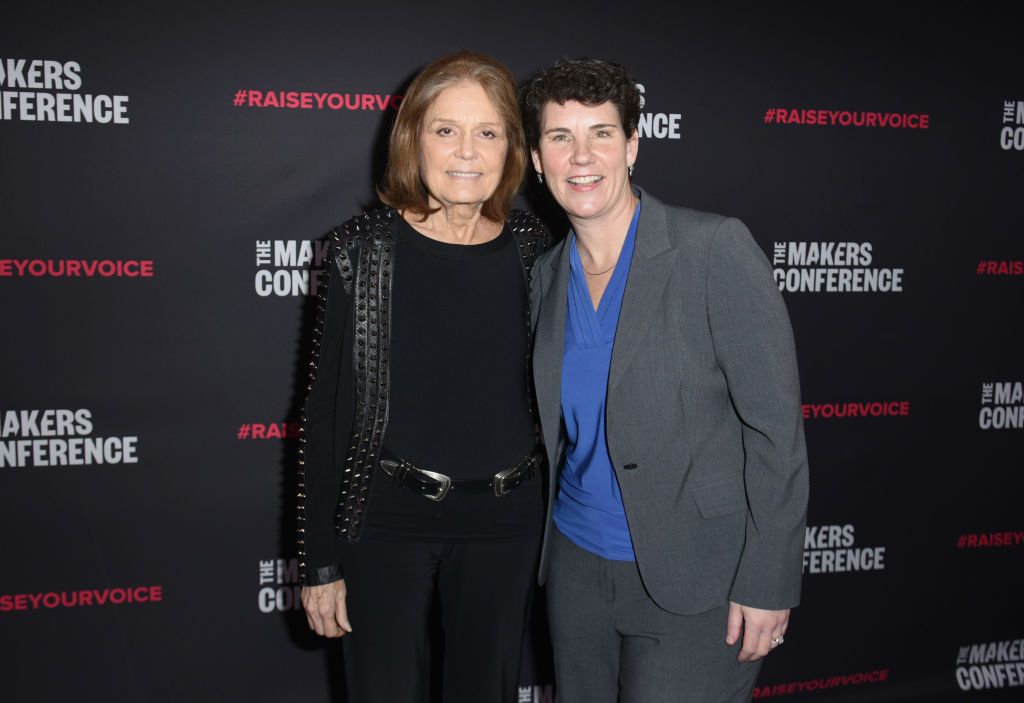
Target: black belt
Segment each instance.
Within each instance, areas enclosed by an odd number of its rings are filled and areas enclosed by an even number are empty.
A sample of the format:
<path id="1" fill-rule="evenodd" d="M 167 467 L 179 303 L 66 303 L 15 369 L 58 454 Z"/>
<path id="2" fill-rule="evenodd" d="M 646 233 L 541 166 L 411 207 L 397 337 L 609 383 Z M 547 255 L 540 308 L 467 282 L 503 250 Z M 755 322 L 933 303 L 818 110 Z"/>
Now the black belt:
<path id="1" fill-rule="evenodd" d="M 403 485 L 433 501 L 442 501 L 452 490 L 462 494 L 473 494 L 488 493 L 499 497 L 504 496 L 532 477 L 540 467 L 543 460 L 543 453 L 539 446 L 512 467 L 498 472 L 491 479 L 453 479 L 446 475 L 420 468 L 403 459 L 380 459 L 379 464 L 383 472 L 399 485 Z"/>

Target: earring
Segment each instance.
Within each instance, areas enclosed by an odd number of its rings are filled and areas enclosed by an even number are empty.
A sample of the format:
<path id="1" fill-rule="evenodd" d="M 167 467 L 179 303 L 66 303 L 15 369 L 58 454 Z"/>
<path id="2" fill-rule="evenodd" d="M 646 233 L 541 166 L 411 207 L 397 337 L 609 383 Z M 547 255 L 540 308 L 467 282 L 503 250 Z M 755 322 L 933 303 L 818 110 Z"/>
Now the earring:
<path id="1" fill-rule="evenodd" d="M 634 170 L 634 166 L 632 165 L 631 164 L 628 168 L 628 174 L 631 178 L 632 177 Z"/>
<path id="2" fill-rule="evenodd" d="M 544 183 L 543 174 L 539 172 L 536 174 L 538 183 L 542 184 Z"/>

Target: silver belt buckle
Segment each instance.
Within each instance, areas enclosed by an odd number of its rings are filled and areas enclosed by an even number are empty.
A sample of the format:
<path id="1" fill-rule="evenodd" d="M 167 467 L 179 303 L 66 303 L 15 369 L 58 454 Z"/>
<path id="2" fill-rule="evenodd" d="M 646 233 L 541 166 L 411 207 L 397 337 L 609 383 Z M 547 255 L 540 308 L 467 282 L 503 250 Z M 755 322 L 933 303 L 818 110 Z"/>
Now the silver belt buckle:
<path id="1" fill-rule="evenodd" d="M 440 485 L 435 494 L 423 493 L 424 497 L 436 502 L 443 500 L 451 489 L 452 479 L 446 475 L 418 468 L 408 462 L 383 459 L 378 461 L 384 473 L 401 485 L 405 484 L 405 476 L 410 470 L 426 476 L 439 482 Z"/>
<path id="2" fill-rule="evenodd" d="M 520 464 L 495 474 L 492 481 L 494 496 L 501 497 L 509 493 L 512 489 L 505 489 L 505 480 L 521 469 L 522 464 Z M 532 464 L 533 459 L 531 456 L 527 461 Z"/>
<path id="3" fill-rule="evenodd" d="M 416 470 L 425 475 L 437 481 L 441 484 L 436 493 L 432 495 L 430 494 L 423 494 L 429 499 L 433 501 L 438 502 L 444 499 L 450 490 L 452 483 L 452 479 L 446 475 L 418 468 Z"/>

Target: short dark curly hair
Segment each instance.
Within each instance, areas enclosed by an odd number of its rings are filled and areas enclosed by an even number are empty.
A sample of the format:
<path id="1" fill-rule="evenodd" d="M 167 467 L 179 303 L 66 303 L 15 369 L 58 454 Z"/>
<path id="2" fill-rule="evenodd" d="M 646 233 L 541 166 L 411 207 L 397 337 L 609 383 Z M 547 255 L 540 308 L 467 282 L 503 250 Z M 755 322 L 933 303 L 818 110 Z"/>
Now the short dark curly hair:
<path id="1" fill-rule="evenodd" d="M 562 105 L 569 101 L 575 101 L 592 107 L 611 101 L 616 107 L 627 138 L 637 129 L 641 107 L 641 95 L 636 82 L 622 65 L 612 62 L 584 57 L 577 59 L 563 59 L 533 76 L 521 87 L 521 102 L 524 115 L 523 119 L 527 140 L 531 148 L 539 148 L 542 112 L 546 104 L 552 101 Z"/>

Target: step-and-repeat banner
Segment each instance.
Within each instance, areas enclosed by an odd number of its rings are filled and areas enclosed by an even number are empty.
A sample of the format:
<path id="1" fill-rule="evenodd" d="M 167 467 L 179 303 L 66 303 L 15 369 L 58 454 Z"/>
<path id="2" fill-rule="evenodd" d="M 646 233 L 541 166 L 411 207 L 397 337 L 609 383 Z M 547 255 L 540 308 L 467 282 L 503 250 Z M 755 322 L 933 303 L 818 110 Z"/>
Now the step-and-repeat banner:
<path id="1" fill-rule="evenodd" d="M 768 4 L 710 9 L 610 2 L 495 5 L 462 3 L 248 3 L 166 4 L 18 3 L 0 12 L 0 324 L 4 330 L 0 401 L 0 668 L 9 701 L 343 701 L 339 644 L 312 636 L 300 608 L 294 541 L 296 439 L 313 311 L 329 229 L 373 202 L 391 123 L 412 75 L 436 56 L 464 47 L 493 53 L 522 78 L 562 56 L 596 56 L 624 63 L 642 84 L 645 102 L 636 180 L 664 201 L 733 215 L 745 220 L 770 259 L 797 336 L 812 485 L 804 561 L 804 596 L 784 645 L 768 658 L 755 698 L 801 701 L 1014 700 L 1024 693 L 1024 513 L 1019 505 L 1024 484 L 1024 88 L 1019 5 L 946 12 L 921 4 L 862 8 Z M 519 693 L 521 703 L 555 701 L 547 644 L 540 624 L 527 646 Z M 561 235 L 566 229 L 546 194 L 531 181 L 522 199 Z"/>

